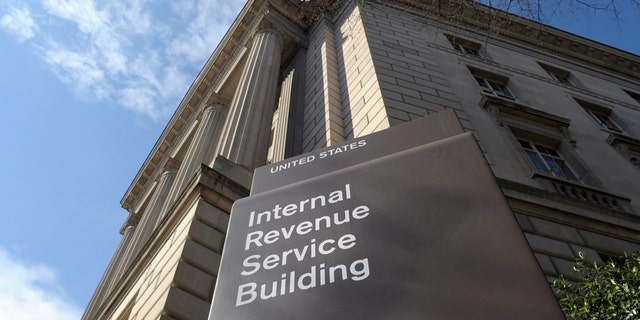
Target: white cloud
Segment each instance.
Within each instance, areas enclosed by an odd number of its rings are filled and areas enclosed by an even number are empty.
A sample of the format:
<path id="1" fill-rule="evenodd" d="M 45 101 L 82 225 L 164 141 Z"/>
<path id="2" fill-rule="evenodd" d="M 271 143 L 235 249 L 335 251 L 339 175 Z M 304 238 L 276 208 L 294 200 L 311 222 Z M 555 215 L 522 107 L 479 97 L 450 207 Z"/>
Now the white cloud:
<path id="1" fill-rule="evenodd" d="M 79 319 L 83 311 L 71 301 L 61 288 L 54 270 L 44 265 L 22 261 L 0 246 L 0 316 L 4 319 L 38 320 L 43 319 L 56 320 Z"/>
<path id="2" fill-rule="evenodd" d="M 5 15 L 0 18 L 0 27 L 4 28 L 9 33 L 17 37 L 20 42 L 25 41 L 34 37 L 38 27 L 31 15 L 31 13 L 29 9 L 25 7 L 19 8 L 11 7 Z"/>
<path id="3" fill-rule="evenodd" d="M 92 0 L 45 0 L 43 3 L 45 9 L 50 15 L 58 17 L 68 21 L 74 22 L 83 33 L 90 33 L 99 30 L 106 25 L 106 20 L 109 19 L 107 12 L 97 10 Z"/>
<path id="4" fill-rule="evenodd" d="M 13 29 L 3 28 L 21 41 L 28 40 L 59 79 L 73 90 L 79 98 L 87 102 L 105 102 L 116 104 L 144 118 L 154 121 L 164 121 L 170 115 L 186 92 L 193 76 L 212 52 L 245 1 L 241 0 L 183 0 L 179 5 L 172 1 L 130 0 L 43 0 L 41 4 L 31 3 L 29 7 L 8 10 L 3 19 L 24 22 L 20 24 L 7 22 Z M 35 25 L 32 12 L 39 18 L 40 26 Z"/>
<path id="5" fill-rule="evenodd" d="M 105 70 L 96 59 L 94 51 L 80 52 L 72 51 L 57 43 L 50 40 L 45 47 L 41 47 L 42 57 L 47 64 L 51 66 L 52 70 L 62 82 L 72 87 L 79 97 L 87 101 L 98 101 L 108 99 L 112 89 L 109 82 L 106 77 Z"/>

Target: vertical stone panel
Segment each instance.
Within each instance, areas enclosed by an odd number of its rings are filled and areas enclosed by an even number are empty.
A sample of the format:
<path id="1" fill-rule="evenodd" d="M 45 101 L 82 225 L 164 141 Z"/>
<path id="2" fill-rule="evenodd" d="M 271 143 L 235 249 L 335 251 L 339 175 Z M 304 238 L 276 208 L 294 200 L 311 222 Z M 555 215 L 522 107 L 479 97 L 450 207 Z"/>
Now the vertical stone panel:
<path id="1" fill-rule="evenodd" d="M 309 39 L 308 52 L 306 61 L 307 69 L 305 86 L 306 90 L 305 98 L 304 127 L 302 146 L 305 152 L 334 144 L 344 140 L 343 118 L 339 93 L 335 42 L 334 37 L 333 24 L 326 19 L 320 19 L 310 34 Z"/>
<path id="2" fill-rule="evenodd" d="M 411 14 L 382 6 L 365 6 L 362 14 L 364 26 L 376 73 L 380 76 L 380 87 L 388 115 L 392 118 L 394 123 L 401 123 L 449 108 L 453 108 L 461 111 L 462 108 L 445 75 L 427 44 L 430 40 L 428 34 L 431 26 L 426 26 L 415 20 Z"/>
<path id="3" fill-rule="evenodd" d="M 338 64 L 338 73 L 340 80 L 340 94 L 345 126 L 345 138 L 352 138 L 389 128 L 388 117 L 384 111 L 384 105 L 382 94 L 365 31 L 361 15 L 361 6 L 353 3 L 338 20 L 336 24 L 336 41 Z"/>

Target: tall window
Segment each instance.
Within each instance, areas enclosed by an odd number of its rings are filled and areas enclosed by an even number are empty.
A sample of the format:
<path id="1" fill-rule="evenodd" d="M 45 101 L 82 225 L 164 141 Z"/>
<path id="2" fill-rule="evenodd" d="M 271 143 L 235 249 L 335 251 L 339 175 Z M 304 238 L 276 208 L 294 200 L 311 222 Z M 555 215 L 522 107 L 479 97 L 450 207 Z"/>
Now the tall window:
<path id="1" fill-rule="evenodd" d="M 623 132 L 620 125 L 613 119 L 611 109 L 592 103 L 585 101 L 580 100 L 576 100 L 592 118 L 597 123 L 602 127 L 612 131 L 621 133 Z"/>
<path id="2" fill-rule="evenodd" d="M 450 35 L 445 35 L 455 50 L 474 56 L 478 57 L 482 56 L 480 52 L 481 46 L 480 44 L 464 39 L 460 38 Z"/>
<path id="3" fill-rule="evenodd" d="M 553 79 L 559 82 L 573 86 L 574 84 L 572 80 L 572 76 L 570 72 L 559 68 L 547 65 L 542 63 L 538 63 Z"/>
<path id="4" fill-rule="evenodd" d="M 543 145 L 530 141 L 522 139 L 518 139 L 518 141 L 536 169 L 538 171 L 557 177 L 559 177 L 571 180 L 578 180 L 572 169 L 569 166 L 557 150 L 552 147 Z"/>

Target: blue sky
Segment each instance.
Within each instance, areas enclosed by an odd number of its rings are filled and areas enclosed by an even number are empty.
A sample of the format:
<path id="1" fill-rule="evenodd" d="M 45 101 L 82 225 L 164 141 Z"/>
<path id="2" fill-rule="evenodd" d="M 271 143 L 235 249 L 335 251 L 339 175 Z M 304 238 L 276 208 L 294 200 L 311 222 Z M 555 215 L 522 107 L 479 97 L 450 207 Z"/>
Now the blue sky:
<path id="1" fill-rule="evenodd" d="M 244 3 L 240 0 L 104 0 L 2 0 L 0 4 L 0 154 L 0 212 L 3 222 L 0 226 L 0 319 L 79 319 L 120 238 L 118 231 L 127 214 L 118 203 L 188 87 Z M 556 16 L 550 23 L 560 28 L 636 54 L 640 54 L 640 12 L 629 8 L 624 13 L 619 27 L 608 15 L 583 14 L 568 18 Z"/>

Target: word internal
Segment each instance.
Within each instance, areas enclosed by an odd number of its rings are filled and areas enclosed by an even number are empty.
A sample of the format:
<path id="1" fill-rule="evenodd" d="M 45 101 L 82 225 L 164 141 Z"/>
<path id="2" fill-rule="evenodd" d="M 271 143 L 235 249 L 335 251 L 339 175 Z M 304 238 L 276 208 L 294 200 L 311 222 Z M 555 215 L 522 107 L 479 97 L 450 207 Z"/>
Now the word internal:
<path id="1" fill-rule="evenodd" d="M 286 205 L 283 207 L 278 204 L 276 204 L 272 210 L 257 213 L 253 210 L 250 214 L 249 221 L 249 228 L 260 224 L 264 222 L 269 222 L 273 220 L 277 220 L 283 217 L 291 216 L 299 212 L 304 212 L 307 206 L 311 210 L 331 204 L 342 202 L 342 201 L 351 199 L 351 191 L 350 184 L 345 184 L 343 189 L 336 190 L 330 193 L 326 196 L 324 195 L 320 195 L 299 201 L 298 203 L 293 203 Z"/>

